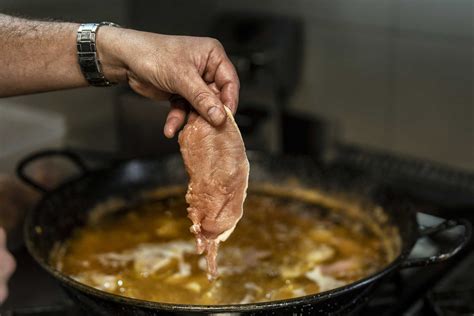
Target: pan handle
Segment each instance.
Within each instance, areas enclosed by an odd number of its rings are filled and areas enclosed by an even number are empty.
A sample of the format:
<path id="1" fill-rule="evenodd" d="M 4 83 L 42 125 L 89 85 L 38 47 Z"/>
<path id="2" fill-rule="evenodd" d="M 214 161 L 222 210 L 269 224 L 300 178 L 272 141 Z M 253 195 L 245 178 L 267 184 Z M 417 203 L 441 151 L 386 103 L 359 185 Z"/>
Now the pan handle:
<path id="1" fill-rule="evenodd" d="M 447 220 L 437 225 L 430 227 L 424 228 L 420 228 L 419 235 L 420 237 L 424 237 L 432 235 L 455 227 L 460 226 L 464 227 L 464 231 L 460 237 L 451 248 L 442 253 L 427 257 L 415 258 L 410 258 L 406 260 L 401 264 L 401 268 L 405 268 L 418 267 L 425 266 L 441 262 L 451 258 L 466 247 L 470 240 L 472 233 L 472 226 L 470 222 L 464 219 L 458 219 L 454 220 Z"/>
<path id="2" fill-rule="evenodd" d="M 19 162 L 16 169 L 16 174 L 21 180 L 35 189 L 43 193 L 47 193 L 49 190 L 43 186 L 38 183 L 26 174 L 25 170 L 29 164 L 39 159 L 56 156 L 63 157 L 67 159 L 73 163 L 80 171 L 82 175 L 88 173 L 89 170 L 81 158 L 76 154 L 68 150 L 44 150 L 32 154 L 26 157 Z"/>

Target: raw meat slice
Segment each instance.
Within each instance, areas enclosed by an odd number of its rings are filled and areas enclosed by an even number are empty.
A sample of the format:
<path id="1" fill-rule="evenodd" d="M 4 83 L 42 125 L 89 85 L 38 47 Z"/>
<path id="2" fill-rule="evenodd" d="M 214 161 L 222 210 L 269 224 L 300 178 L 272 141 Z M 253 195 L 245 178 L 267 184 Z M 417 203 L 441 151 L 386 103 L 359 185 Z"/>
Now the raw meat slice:
<path id="1" fill-rule="evenodd" d="M 243 212 L 243 205 L 248 184 L 249 166 L 242 137 L 230 110 L 226 106 L 227 120 L 217 128 L 212 126 L 200 116 L 192 114 L 187 123 L 179 135 L 179 144 L 187 172 L 189 176 L 188 190 L 186 194 L 186 200 L 189 205 L 188 210 L 188 217 L 194 222 L 190 229 L 196 238 L 196 247 L 199 254 L 206 253 L 209 279 L 217 277 L 217 267 L 216 260 L 219 243 L 226 240 L 233 231 Z"/>

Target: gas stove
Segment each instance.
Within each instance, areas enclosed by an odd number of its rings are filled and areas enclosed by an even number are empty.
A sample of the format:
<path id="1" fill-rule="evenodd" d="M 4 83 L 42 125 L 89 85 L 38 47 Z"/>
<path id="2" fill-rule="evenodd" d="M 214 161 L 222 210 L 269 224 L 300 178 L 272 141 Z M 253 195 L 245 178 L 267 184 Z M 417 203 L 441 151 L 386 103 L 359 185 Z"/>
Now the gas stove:
<path id="1" fill-rule="evenodd" d="M 474 174 L 459 171 L 425 161 L 407 159 L 384 153 L 379 153 L 348 146 L 339 146 L 333 155 L 329 168 L 342 170 L 346 173 L 366 173 L 409 194 L 418 206 L 418 222 L 424 226 L 433 226 L 447 218 L 466 218 L 474 223 Z M 474 245 L 472 241 L 468 248 L 451 260 L 428 267 L 399 270 L 389 278 L 378 284 L 363 304 L 356 302 L 353 310 L 350 306 L 339 315 L 420 315 L 474 315 L 474 274 L 471 270 L 474 266 Z M 0 309 L 0 315 L 10 316 L 21 315 L 84 315 L 79 306 L 70 301 L 56 282 L 36 264 L 24 247 L 14 250 L 18 265 L 17 270 L 10 282 L 10 297 Z M 413 250 L 412 256 L 429 256 L 439 252 L 438 245 L 449 244 L 456 232 L 448 231 L 434 236 L 420 240 Z M 105 157 L 109 159 L 109 155 L 98 157 L 97 153 L 83 152 L 85 156 L 96 162 Z"/>

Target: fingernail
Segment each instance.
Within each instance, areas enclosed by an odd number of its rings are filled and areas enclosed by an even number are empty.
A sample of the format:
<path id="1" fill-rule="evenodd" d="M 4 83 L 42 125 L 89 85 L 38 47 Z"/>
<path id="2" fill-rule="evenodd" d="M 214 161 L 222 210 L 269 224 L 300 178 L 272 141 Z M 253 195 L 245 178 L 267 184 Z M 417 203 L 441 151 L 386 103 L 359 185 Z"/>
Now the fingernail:
<path id="1" fill-rule="evenodd" d="M 174 126 L 172 126 L 176 124 L 174 124 L 177 119 L 173 117 L 167 120 L 164 127 L 164 135 L 168 138 L 173 138 L 175 133 Z"/>
<path id="2" fill-rule="evenodd" d="M 219 125 L 223 123 L 225 116 L 225 115 L 221 109 L 216 106 L 212 106 L 208 111 L 208 114 L 211 121 L 214 125 Z"/>
<path id="3" fill-rule="evenodd" d="M 164 133 L 165 137 L 169 138 L 170 139 L 174 137 L 174 133 L 172 129 L 168 127 L 164 129 Z"/>

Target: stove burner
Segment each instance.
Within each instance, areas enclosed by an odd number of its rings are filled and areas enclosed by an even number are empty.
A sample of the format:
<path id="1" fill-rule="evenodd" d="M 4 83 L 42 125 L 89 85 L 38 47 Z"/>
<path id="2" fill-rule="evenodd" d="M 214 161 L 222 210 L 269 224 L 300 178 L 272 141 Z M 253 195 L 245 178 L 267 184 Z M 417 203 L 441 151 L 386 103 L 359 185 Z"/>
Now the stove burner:
<path id="1" fill-rule="evenodd" d="M 468 257 L 453 270 L 448 273 L 428 294 L 425 301 L 428 308 L 436 315 L 474 315 L 474 274 L 472 270 L 474 266 L 474 253 L 471 253 Z"/>

